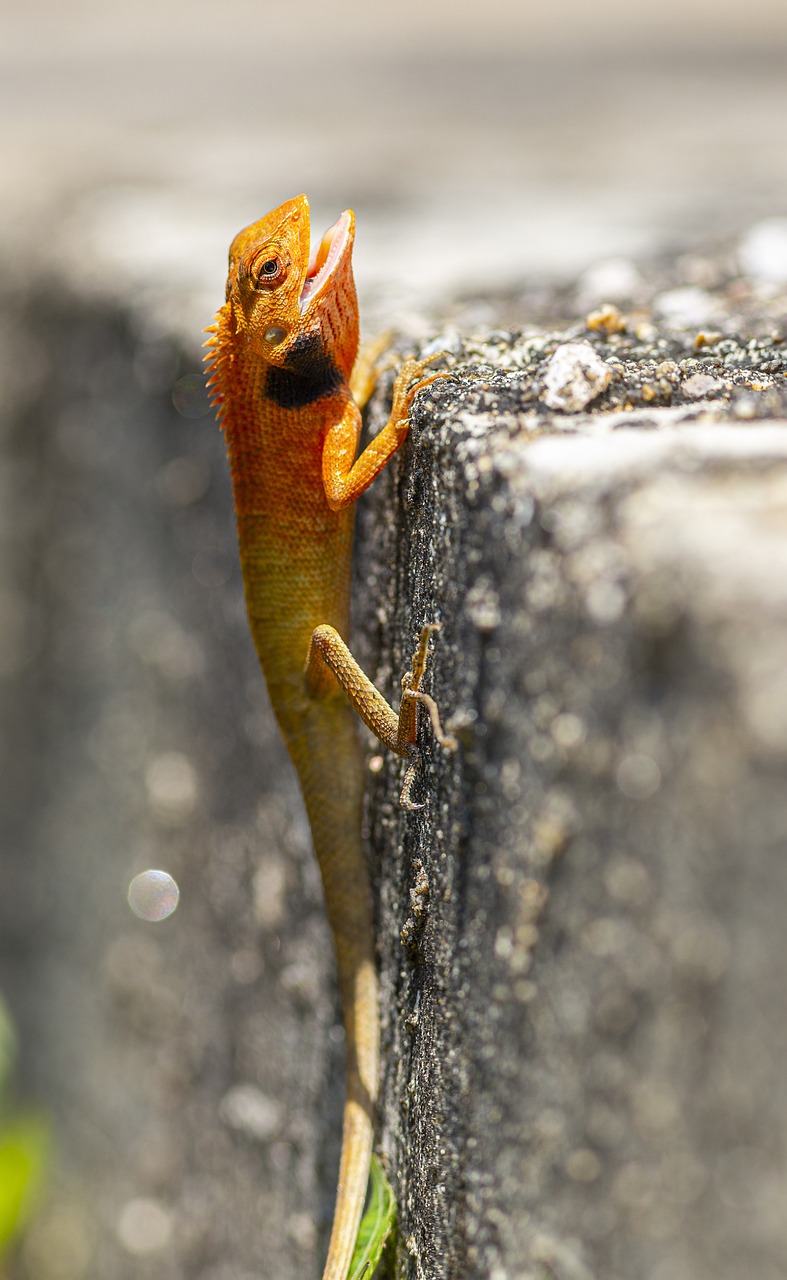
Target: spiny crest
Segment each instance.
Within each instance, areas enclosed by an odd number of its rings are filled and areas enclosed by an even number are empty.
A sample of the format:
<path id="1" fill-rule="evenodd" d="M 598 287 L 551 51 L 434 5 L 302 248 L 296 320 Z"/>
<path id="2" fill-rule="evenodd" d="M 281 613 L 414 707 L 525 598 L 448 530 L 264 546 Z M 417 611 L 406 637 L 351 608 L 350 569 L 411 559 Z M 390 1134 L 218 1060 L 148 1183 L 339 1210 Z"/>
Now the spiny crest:
<path id="1" fill-rule="evenodd" d="M 210 335 L 203 345 L 207 349 L 204 360 L 208 375 L 206 387 L 209 393 L 211 406 L 216 410 L 220 426 L 223 426 L 226 397 L 226 389 L 232 363 L 232 346 L 230 338 L 230 325 L 229 306 L 225 303 L 217 313 L 213 324 L 206 327 L 204 332 Z"/>

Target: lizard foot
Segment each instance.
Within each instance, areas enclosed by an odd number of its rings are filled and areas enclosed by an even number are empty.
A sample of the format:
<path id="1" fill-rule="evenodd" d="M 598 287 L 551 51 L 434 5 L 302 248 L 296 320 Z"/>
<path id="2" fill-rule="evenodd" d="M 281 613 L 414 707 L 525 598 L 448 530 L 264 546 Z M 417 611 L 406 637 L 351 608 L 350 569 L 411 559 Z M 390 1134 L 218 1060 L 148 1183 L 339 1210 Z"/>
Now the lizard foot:
<path id="1" fill-rule="evenodd" d="M 415 396 L 418 392 L 434 382 L 450 376 L 451 370 L 443 370 L 425 375 L 425 371 L 437 361 L 449 355 L 447 351 L 439 351 L 423 359 L 409 358 L 405 359 L 400 368 L 394 384 L 391 419 L 401 426 L 403 430 L 407 428 L 409 411 Z"/>
<path id="2" fill-rule="evenodd" d="M 421 703 L 428 713 L 434 738 L 443 749 L 452 752 L 458 748 L 458 741 L 454 736 L 446 733 L 443 729 L 436 700 L 420 688 L 425 671 L 429 650 L 429 642 L 432 634 L 440 629 L 440 623 L 429 623 L 422 628 L 418 645 L 412 659 L 411 670 L 404 675 L 402 682 L 402 702 Z M 410 744 L 407 751 L 410 761 L 406 771 L 400 796 L 400 805 L 409 810 L 417 810 L 425 806 L 411 801 L 410 797 L 413 784 L 420 764 L 421 756 L 414 744 Z M 414 731 L 415 722 L 411 723 Z"/>

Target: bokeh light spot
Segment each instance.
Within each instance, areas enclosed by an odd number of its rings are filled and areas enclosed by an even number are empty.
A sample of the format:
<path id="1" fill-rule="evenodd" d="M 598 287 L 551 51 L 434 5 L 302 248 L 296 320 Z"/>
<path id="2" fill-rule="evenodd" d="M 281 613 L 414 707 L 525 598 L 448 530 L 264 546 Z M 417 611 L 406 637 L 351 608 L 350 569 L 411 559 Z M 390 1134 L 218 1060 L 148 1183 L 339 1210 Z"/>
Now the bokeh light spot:
<path id="1" fill-rule="evenodd" d="M 173 877 L 163 870 L 149 869 L 135 876 L 130 883 L 127 896 L 130 907 L 139 918 L 152 922 L 159 922 L 170 916 L 176 909 L 179 899 L 179 889 Z"/>
<path id="2" fill-rule="evenodd" d="M 117 1234 L 121 1244 L 129 1253 L 140 1256 L 155 1252 L 163 1248 L 168 1242 L 172 1234 L 172 1215 L 156 1200 L 145 1198 L 137 1198 L 126 1203 L 121 1212 L 117 1227 Z"/>

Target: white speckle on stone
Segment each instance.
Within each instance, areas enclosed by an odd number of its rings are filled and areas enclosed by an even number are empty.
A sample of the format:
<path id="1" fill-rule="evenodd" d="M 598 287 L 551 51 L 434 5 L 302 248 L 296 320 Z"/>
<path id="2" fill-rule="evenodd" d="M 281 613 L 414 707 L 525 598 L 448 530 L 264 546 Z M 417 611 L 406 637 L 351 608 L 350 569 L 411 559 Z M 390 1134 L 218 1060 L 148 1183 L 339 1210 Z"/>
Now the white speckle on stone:
<path id="1" fill-rule="evenodd" d="M 589 343 L 574 342 L 561 345 L 554 353 L 547 367 L 543 400 L 550 408 L 565 412 L 579 412 L 606 389 L 612 378 L 612 370 L 599 356 Z"/>
<path id="2" fill-rule="evenodd" d="M 449 325 L 421 349 L 420 359 L 430 359 L 444 351 L 456 354 L 462 352 L 462 339 L 457 329 Z"/>
<path id="3" fill-rule="evenodd" d="M 744 273 L 764 282 L 779 284 L 787 283 L 787 217 L 771 217 L 754 224 L 743 236 L 738 247 L 738 261 Z"/>
<path id="4" fill-rule="evenodd" d="M 219 1115 L 230 1127 L 243 1132 L 260 1141 L 267 1142 L 275 1136 L 281 1124 L 282 1112 L 280 1105 L 251 1084 L 240 1084 L 230 1089 L 223 1098 L 219 1107 Z"/>
<path id="5" fill-rule="evenodd" d="M 117 1226 L 117 1236 L 122 1246 L 130 1253 L 136 1255 L 145 1255 L 160 1251 L 168 1242 L 172 1233 L 172 1216 L 157 1200 L 146 1198 L 136 1198 L 127 1202 L 121 1211 Z"/>
<path id="6" fill-rule="evenodd" d="M 721 389 L 723 385 L 721 380 L 707 374 L 696 373 L 684 381 L 681 388 L 684 393 L 692 398 L 699 399 Z"/>
<path id="7" fill-rule="evenodd" d="M 716 318 L 719 312 L 719 304 L 708 292 L 695 286 L 685 286 L 664 292 L 657 296 L 654 302 L 654 310 L 657 315 L 678 325 L 689 327 L 704 325 Z"/>

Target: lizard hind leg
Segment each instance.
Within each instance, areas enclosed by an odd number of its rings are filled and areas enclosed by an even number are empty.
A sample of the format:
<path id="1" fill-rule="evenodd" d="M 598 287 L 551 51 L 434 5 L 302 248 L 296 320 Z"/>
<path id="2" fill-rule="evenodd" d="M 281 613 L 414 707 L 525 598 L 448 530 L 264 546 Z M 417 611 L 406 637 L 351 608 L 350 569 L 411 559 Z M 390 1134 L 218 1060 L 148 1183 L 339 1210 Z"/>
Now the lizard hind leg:
<path id="1" fill-rule="evenodd" d="M 335 628 L 324 623 L 313 630 L 305 672 L 307 690 L 316 697 L 325 690 L 325 676 L 327 667 L 346 694 L 351 705 L 363 721 L 385 746 L 399 754 L 399 715 L 366 675 Z"/>
<path id="2" fill-rule="evenodd" d="M 339 634 L 332 626 L 324 624 L 313 631 L 306 669 L 306 686 L 315 696 L 324 689 L 325 667 L 329 669 L 347 695 L 350 703 L 362 720 L 388 749 L 409 760 L 399 802 L 410 811 L 424 807 L 411 801 L 411 792 L 421 758 L 416 745 L 416 711 L 419 701 L 428 713 L 435 740 L 446 750 L 455 751 L 458 745 L 456 739 L 444 732 L 435 700 L 421 689 L 427 661 L 431 634 L 440 629 L 440 623 L 431 623 L 423 626 L 410 669 L 403 678 L 400 708 L 398 714 L 363 671 Z"/>
<path id="3" fill-rule="evenodd" d="M 386 332 L 361 346 L 351 373 L 349 382 L 352 396 L 359 409 L 363 409 L 374 391 L 379 374 L 391 367 L 393 362 L 392 341 L 392 333 Z M 382 359 L 387 355 L 388 359 Z"/>

